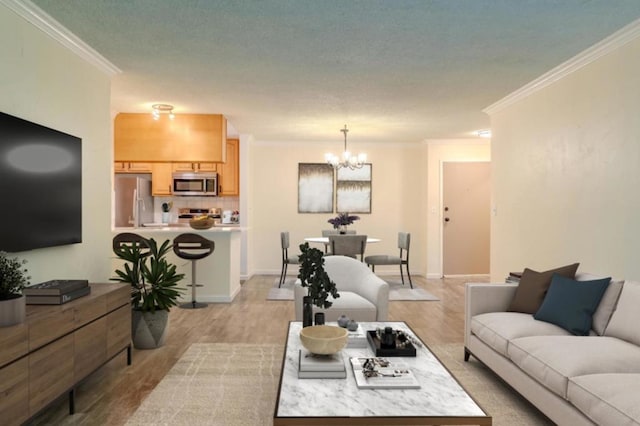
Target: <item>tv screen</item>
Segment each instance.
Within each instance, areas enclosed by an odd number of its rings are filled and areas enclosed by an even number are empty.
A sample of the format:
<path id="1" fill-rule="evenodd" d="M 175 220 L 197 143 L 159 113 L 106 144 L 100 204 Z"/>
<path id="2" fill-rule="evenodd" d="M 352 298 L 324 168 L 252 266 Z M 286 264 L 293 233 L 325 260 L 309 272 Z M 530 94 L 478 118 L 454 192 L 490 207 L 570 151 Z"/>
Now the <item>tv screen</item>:
<path id="1" fill-rule="evenodd" d="M 82 162 L 81 139 L 77 137 L 0 112 L 0 198 L 2 202 L 0 209 L 0 251 L 15 252 L 82 242 Z"/>

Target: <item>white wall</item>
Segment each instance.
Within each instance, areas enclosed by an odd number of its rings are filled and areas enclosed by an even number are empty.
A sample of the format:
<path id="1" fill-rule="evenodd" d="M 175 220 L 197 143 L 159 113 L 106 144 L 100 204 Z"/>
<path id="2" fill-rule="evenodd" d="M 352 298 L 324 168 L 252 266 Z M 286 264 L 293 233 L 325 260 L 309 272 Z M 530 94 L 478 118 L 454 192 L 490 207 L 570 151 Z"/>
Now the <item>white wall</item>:
<path id="1" fill-rule="evenodd" d="M 426 206 L 422 213 L 427 225 L 428 244 L 427 249 L 427 278 L 442 278 L 442 207 L 441 203 L 442 197 L 442 163 L 450 161 L 491 161 L 491 148 L 490 141 L 486 139 L 460 139 L 454 140 L 447 139 L 443 140 L 428 140 L 428 161 L 427 165 L 428 195 Z"/>
<path id="2" fill-rule="evenodd" d="M 250 237 L 249 256 L 251 273 L 280 273 L 280 232 L 289 230 L 292 246 L 291 253 L 297 253 L 299 244 L 308 236 L 319 236 L 322 229 L 330 229 L 331 225 L 326 221 L 336 214 L 297 214 L 297 201 L 298 163 L 324 162 L 324 152 L 335 151 L 335 141 L 313 142 L 302 144 L 294 142 L 270 142 L 252 141 L 250 150 L 248 179 L 251 190 L 247 203 L 250 207 L 249 215 Z M 362 218 L 351 227 L 361 233 L 380 238 L 383 242 L 367 245 L 366 254 L 397 253 L 397 235 L 399 231 L 412 232 L 411 270 L 424 275 L 426 268 L 426 225 L 423 214 L 426 197 L 426 146 L 422 144 L 398 144 L 391 142 L 384 144 L 367 144 L 349 143 L 351 152 L 366 152 L 372 165 L 372 214 L 357 214 Z"/>
<path id="3" fill-rule="evenodd" d="M 640 118 L 640 40 L 636 39 L 541 90 L 491 115 L 493 203 L 497 208 L 497 216 L 492 218 L 491 279 L 503 279 L 507 272 L 527 267 L 544 269 L 576 261 L 582 262 L 579 270 L 635 279 L 640 279 L 640 217 Z"/>
<path id="4" fill-rule="evenodd" d="M 84 278 L 94 282 L 105 281 L 111 276 L 110 265 L 111 248 L 110 215 L 111 174 L 113 154 L 109 106 L 110 102 L 110 81 L 108 76 L 75 55 L 5 7 L 0 5 L 0 111 L 77 136 L 82 138 L 83 172 L 83 242 L 79 244 L 17 253 L 18 257 L 28 259 L 27 267 L 34 283 L 51 279 Z M 2 199 L 2 208 L 11 208 L 11 200 Z"/>

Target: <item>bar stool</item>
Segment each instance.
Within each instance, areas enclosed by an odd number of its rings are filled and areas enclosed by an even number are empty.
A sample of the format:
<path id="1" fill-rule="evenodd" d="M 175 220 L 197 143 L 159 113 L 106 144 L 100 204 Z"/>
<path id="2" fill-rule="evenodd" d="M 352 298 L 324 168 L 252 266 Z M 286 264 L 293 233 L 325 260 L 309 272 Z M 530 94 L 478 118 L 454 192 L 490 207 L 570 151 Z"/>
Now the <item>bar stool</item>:
<path id="1" fill-rule="evenodd" d="M 192 266 L 192 283 L 187 286 L 192 286 L 192 302 L 181 304 L 179 308 L 192 309 L 203 308 L 208 305 L 205 303 L 200 303 L 196 301 L 196 287 L 202 287 L 202 284 L 196 284 L 196 261 L 207 257 L 213 253 L 215 246 L 214 241 L 209 240 L 197 234 L 191 233 L 184 233 L 175 237 L 173 241 L 173 250 L 176 255 L 183 259 L 191 260 Z"/>

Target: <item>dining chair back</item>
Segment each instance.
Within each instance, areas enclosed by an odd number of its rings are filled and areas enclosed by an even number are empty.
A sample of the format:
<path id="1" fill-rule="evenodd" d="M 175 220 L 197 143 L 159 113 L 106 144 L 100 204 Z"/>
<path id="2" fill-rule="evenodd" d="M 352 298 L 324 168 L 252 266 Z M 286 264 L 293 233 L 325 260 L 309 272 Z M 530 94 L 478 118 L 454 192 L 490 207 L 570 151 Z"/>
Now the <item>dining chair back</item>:
<path id="1" fill-rule="evenodd" d="M 397 245 L 399 249 L 399 256 L 387 255 L 377 255 L 367 256 L 364 260 L 367 265 L 371 267 L 375 273 L 375 265 L 399 265 L 402 283 L 404 286 L 403 264 L 405 267 L 411 288 L 413 288 L 409 267 L 410 233 L 399 232 L 398 235 Z"/>
<path id="2" fill-rule="evenodd" d="M 328 237 L 331 235 L 340 235 L 340 231 L 335 229 L 332 229 L 328 230 L 322 230 L 322 237 Z M 330 243 L 328 243 L 330 242 L 324 243 L 325 249 L 325 254 L 329 254 L 330 252 Z M 357 234 L 356 230 L 346 230 L 346 234 L 349 235 L 353 235 Z"/>
<path id="3" fill-rule="evenodd" d="M 337 235 L 329 235 L 329 243 L 332 256 L 333 255 L 342 255 L 357 258 L 359 255 L 362 262 L 367 242 L 367 235 L 361 235 L 339 234 Z"/>
<path id="4" fill-rule="evenodd" d="M 290 239 L 289 232 L 285 231 L 281 233 L 281 244 L 282 262 L 281 273 L 279 283 L 279 288 L 283 284 L 286 278 L 287 270 L 289 264 L 299 264 L 298 256 L 288 256 L 288 250 L 290 246 Z"/>

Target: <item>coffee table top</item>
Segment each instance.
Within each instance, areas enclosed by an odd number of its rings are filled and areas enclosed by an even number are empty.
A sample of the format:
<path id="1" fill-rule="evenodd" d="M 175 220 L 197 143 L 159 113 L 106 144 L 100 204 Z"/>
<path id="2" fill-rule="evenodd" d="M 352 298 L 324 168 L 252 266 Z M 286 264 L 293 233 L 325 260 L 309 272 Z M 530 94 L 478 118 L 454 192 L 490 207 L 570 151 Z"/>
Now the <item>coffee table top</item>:
<path id="1" fill-rule="evenodd" d="M 412 371 L 421 384 L 421 389 L 359 389 L 356 384 L 349 357 L 372 357 L 373 353 L 370 348 L 346 348 L 341 351 L 347 370 L 347 379 L 298 379 L 298 352 L 302 347 L 298 336 L 303 323 L 294 321 L 289 324 L 288 335 L 274 416 L 274 425 L 322 424 L 330 420 L 335 421 L 339 420 L 340 424 L 438 424 L 437 419 L 450 424 L 453 418 L 456 424 L 491 425 L 491 417 L 485 413 L 437 358 L 424 344 L 417 348 L 417 356 L 400 358 Z M 387 326 L 404 331 L 419 340 L 408 325 L 403 322 L 360 322 L 365 331 Z"/>

